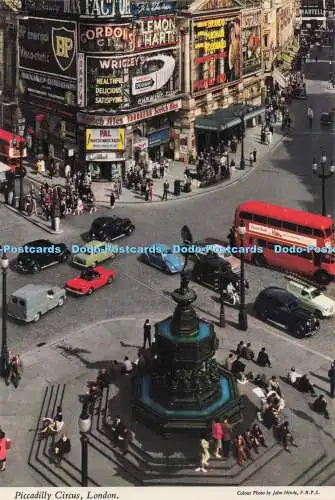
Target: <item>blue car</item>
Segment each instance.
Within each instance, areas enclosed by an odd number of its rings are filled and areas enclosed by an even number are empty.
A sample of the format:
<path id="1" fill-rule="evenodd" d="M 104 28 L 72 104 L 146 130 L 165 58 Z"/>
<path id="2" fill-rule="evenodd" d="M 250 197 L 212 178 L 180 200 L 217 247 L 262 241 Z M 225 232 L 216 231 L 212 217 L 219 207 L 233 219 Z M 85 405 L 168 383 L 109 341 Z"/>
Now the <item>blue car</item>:
<path id="1" fill-rule="evenodd" d="M 181 255 L 176 253 L 172 253 L 172 251 L 167 245 L 161 244 L 155 244 L 157 249 L 155 253 L 145 253 L 142 258 L 145 263 L 152 266 L 157 268 L 167 273 L 173 274 L 181 272 L 184 266 L 184 260 Z"/>

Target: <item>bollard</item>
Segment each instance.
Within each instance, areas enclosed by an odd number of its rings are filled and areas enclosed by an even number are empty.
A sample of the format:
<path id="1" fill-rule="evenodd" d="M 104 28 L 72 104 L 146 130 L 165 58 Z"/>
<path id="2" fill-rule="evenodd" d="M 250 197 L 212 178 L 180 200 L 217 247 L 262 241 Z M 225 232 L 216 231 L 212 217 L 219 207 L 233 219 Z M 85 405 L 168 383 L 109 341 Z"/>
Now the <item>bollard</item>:
<path id="1" fill-rule="evenodd" d="M 60 218 L 58 217 L 56 217 L 52 219 L 52 229 L 57 232 L 60 232 Z"/>

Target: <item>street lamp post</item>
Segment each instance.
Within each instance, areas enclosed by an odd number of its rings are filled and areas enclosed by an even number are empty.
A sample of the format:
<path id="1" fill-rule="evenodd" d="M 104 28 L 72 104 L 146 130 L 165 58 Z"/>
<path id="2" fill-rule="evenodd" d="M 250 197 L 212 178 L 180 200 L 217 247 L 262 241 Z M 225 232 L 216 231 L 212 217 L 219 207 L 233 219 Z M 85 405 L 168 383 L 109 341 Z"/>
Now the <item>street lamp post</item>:
<path id="1" fill-rule="evenodd" d="M 82 411 L 79 418 L 78 422 L 80 434 L 81 448 L 81 487 L 87 487 L 88 485 L 88 439 L 87 434 L 91 428 L 91 418 L 88 411 L 88 406 L 86 402 L 83 403 Z"/>
<path id="2" fill-rule="evenodd" d="M 238 229 L 240 237 L 240 244 L 241 248 L 240 257 L 241 266 L 240 273 L 240 300 L 239 319 L 238 324 L 239 322 L 239 329 L 246 331 L 248 328 L 247 314 L 245 304 L 245 268 L 244 245 L 244 238 L 246 230 L 243 220 Z"/>
<path id="3" fill-rule="evenodd" d="M 13 171 L 12 169 L 11 175 L 12 185 L 12 201 L 11 203 L 12 207 L 16 208 L 16 166 Z M 15 148 L 17 144 L 15 139 L 13 139 L 12 143 Z"/>
<path id="4" fill-rule="evenodd" d="M 241 120 L 241 124 L 242 128 L 241 133 L 242 131 L 241 142 L 241 152 L 240 165 L 240 169 L 243 170 L 245 169 L 245 165 L 244 148 L 245 129 L 245 116 L 244 114 L 240 114 L 239 116 Z"/>
<path id="5" fill-rule="evenodd" d="M 335 170 L 335 166 L 332 162 L 330 166 L 329 165 L 328 173 L 326 172 L 327 158 L 325 152 L 322 152 L 320 161 L 320 165 L 317 164 L 316 158 L 313 159 L 312 170 L 314 174 L 321 180 L 321 188 L 322 210 L 322 215 L 325 216 L 327 215 L 326 208 L 326 194 L 325 189 L 326 181 L 333 175 Z M 319 172 L 319 167 L 320 167 L 321 172 Z"/>
<path id="6" fill-rule="evenodd" d="M 19 147 L 20 155 L 20 186 L 19 205 L 19 209 L 21 212 L 24 211 L 24 194 L 23 179 L 24 177 L 23 164 L 24 138 L 25 128 L 26 119 L 22 117 L 18 119 L 18 132 L 21 140 L 20 141 Z"/>
<path id="7" fill-rule="evenodd" d="M 1 376 L 6 380 L 8 379 L 9 367 L 9 354 L 7 342 L 7 272 L 9 261 L 6 255 L 7 254 L 3 254 L 1 261 L 2 275 L 2 333 L 1 356 Z"/>
<path id="8" fill-rule="evenodd" d="M 224 270 L 222 265 L 220 268 L 219 280 L 220 288 L 220 311 L 219 322 L 219 326 L 223 328 L 226 326 L 225 312 L 224 295 Z"/>

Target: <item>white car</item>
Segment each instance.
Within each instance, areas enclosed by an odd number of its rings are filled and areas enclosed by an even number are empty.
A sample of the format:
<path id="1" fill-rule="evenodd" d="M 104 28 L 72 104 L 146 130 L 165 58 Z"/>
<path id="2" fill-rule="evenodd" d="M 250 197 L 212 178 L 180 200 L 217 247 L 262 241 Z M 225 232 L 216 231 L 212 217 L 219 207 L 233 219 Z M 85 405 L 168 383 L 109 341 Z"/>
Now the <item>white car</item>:
<path id="1" fill-rule="evenodd" d="M 287 291 L 288 291 L 298 298 L 303 305 L 314 313 L 316 317 L 321 318 L 330 317 L 335 314 L 335 301 L 324 295 L 321 290 L 316 287 L 293 280 L 289 280 L 286 287 Z"/>

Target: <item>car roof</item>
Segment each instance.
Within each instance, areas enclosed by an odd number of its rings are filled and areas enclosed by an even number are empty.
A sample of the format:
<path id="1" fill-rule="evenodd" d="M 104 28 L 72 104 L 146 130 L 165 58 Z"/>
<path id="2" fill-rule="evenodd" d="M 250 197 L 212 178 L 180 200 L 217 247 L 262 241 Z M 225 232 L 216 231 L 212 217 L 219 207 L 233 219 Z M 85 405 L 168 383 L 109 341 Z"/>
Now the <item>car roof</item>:
<path id="1" fill-rule="evenodd" d="M 160 250 L 165 251 L 169 250 L 169 246 L 165 244 L 159 243 L 155 243 L 155 247 L 158 249 L 159 248 Z"/>
<path id="2" fill-rule="evenodd" d="M 95 240 L 92 240 L 90 241 L 83 246 L 86 247 L 96 247 L 105 246 L 107 242 Z"/>
<path id="3" fill-rule="evenodd" d="M 204 238 L 200 240 L 197 242 L 195 243 L 216 244 L 222 246 L 227 246 L 227 242 L 224 241 L 217 238 L 207 237 L 209 238 Z"/>
<path id="4" fill-rule="evenodd" d="M 203 264 L 206 263 L 210 264 L 214 266 L 220 267 L 222 266 L 230 269 L 231 268 L 231 264 L 227 261 L 221 258 L 216 254 L 210 254 L 203 256 L 198 260 L 199 264 Z"/>
<path id="5" fill-rule="evenodd" d="M 38 294 L 49 290 L 53 288 L 55 288 L 55 286 L 50 284 L 28 284 L 17 290 L 10 295 L 21 299 L 26 299 Z"/>
<path id="6" fill-rule="evenodd" d="M 25 246 L 32 247 L 48 245 L 52 245 L 51 241 L 49 240 L 42 239 L 40 240 L 36 240 L 26 243 Z"/>
<path id="7" fill-rule="evenodd" d="M 295 296 L 283 288 L 282 288 L 274 286 L 264 289 L 261 293 L 267 294 L 269 296 L 271 296 L 283 299 L 292 299 L 290 300 L 295 301 L 297 300 Z"/>

